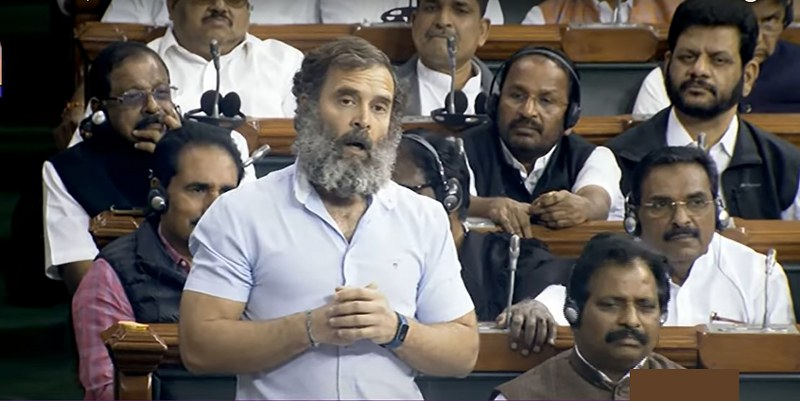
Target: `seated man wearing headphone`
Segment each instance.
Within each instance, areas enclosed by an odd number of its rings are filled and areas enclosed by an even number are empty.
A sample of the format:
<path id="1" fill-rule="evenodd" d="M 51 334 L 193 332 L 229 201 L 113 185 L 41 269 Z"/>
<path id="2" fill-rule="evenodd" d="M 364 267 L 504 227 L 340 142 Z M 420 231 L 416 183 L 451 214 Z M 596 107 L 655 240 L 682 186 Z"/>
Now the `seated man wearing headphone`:
<path id="1" fill-rule="evenodd" d="M 713 160 L 703 151 L 695 147 L 666 147 L 650 153 L 640 163 L 632 176 L 632 188 L 626 208 L 625 231 L 667 256 L 671 265 L 669 315 L 666 325 L 691 326 L 715 321 L 756 325 L 777 325 L 794 324 L 795 318 L 787 277 L 780 264 L 769 265 L 765 256 L 718 233 L 729 218 L 719 198 L 719 180 Z M 537 299 L 545 304 L 561 325 L 568 320 L 559 312 L 565 296 L 564 287 L 552 286 L 543 291 Z"/>
<path id="2" fill-rule="evenodd" d="M 666 259 L 639 242 L 622 234 L 601 233 L 593 237 L 586 245 L 576 264 L 569 280 L 568 297 L 560 308 L 568 318 L 574 337 L 574 348 L 551 358 L 535 368 L 496 388 L 496 400 L 610 400 L 629 399 L 631 369 L 683 369 L 679 365 L 653 352 L 659 338 L 660 330 L 666 319 L 669 290 L 668 273 L 670 266 Z"/>
<path id="3" fill-rule="evenodd" d="M 153 157 L 152 189 L 148 196 L 148 203 L 153 212 L 135 232 L 118 239 L 103 248 L 79 286 L 73 300 L 73 319 L 79 355 L 79 378 L 86 392 L 86 399 L 101 400 L 113 400 L 113 365 L 99 334 L 118 321 L 134 321 L 142 323 L 177 323 L 182 290 L 193 259 L 188 247 L 189 236 L 204 212 L 218 196 L 237 187 L 243 176 L 243 165 L 238 151 L 227 130 L 209 125 L 187 121 L 182 127 L 167 133 L 157 145 Z"/>
<path id="4" fill-rule="evenodd" d="M 545 244 L 536 239 L 521 239 L 519 249 L 512 307 L 506 311 L 510 285 L 510 233 L 470 231 L 464 225 L 470 200 L 467 190 L 469 183 L 469 174 L 460 143 L 438 134 L 422 130 L 406 132 L 401 141 L 393 176 L 395 182 L 422 195 L 438 200 L 448 213 L 451 230 L 462 267 L 461 275 L 474 304 L 479 322 L 494 321 L 502 328 L 506 327 L 507 312 L 511 312 L 510 342 L 512 349 L 518 349 L 523 355 L 539 351 L 544 343 L 553 341 L 555 337 L 555 322 L 543 305 L 532 299 L 551 284 L 566 284 L 573 260 L 558 259 L 549 252 Z"/>
<path id="5" fill-rule="evenodd" d="M 580 116 L 580 79 L 573 63 L 561 53 L 547 48 L 529 47 L 516 52 L 496 73 L 486 109 L 492 121 L 464 133 L 466 151 L 474 178 L 474 185 L 470 191 L 473 197 L 469 212 L 470 216 L 489 218 L 508 232 L 531 238 L 531 223 L 538 223 L 555 229 L 574 226 L 589 220 L 621 219 L 624 200 L 619 188 L 621 172 L 610 149 L 593 145 L 579 136 L 570 135 Z"/>

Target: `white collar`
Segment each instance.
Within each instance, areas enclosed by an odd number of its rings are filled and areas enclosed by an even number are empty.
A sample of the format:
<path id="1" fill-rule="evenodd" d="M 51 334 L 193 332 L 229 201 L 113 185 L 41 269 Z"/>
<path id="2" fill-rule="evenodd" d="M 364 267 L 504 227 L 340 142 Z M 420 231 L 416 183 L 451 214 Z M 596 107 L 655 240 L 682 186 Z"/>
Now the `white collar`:
<path id="1" fill-rule="evenodd" d="M 583 357 L 578 348 L 575 344 L 574 349 L 576 354 L 583 363 L 589 368 L 595 372 L 605 383 L 611 387 L 615 387 L 626 379 L 630 377 L 630 370 L 618 381 L 614 381 L 609 378 L 605 373 L 595 367 Z M 642 368 L 649 358 L 646 355 L 642 360 L 637 363 L 631 370 L 638 369 Z"/>
<path id="2" fill-rule="evenodd" d="M 670 111 L 667 124 L 666 137 L 667 146 L 687 146 L 695 143 L 691 136 L 677 117 L 674 106 Z M 738 117 L 735 113 L 730 122 L 728 127 L 720 139 L 718 143 L 711 146 L 721 146 L 723 151 L 730 157 L 733 157 L 734 150 L 739 128 Z"/>
<path id="3" fill-rule="evenodd" d="M 533 174 L 539 174 L 545 169 L 557 146 L 558 146 L 558 142 L 543 156 L 538 158 L 534 163 L 532 171 L 528 172 L 525 166 L 513 156 L 512 152 L 508 148 L 504 141 L 498 137 L 500 143 L 501 149 L 507 163 L 511 164 L 516 169 L 523 175 L 527 177 Z"/>

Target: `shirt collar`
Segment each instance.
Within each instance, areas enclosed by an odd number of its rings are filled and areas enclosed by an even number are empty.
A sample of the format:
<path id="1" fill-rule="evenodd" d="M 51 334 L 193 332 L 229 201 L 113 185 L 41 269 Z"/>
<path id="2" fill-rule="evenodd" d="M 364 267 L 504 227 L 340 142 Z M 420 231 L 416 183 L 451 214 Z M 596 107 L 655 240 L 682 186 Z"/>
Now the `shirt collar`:
<path id="1" fill-rule="evenodd" d="M 160 222 L 157 230 L 159 238 L 163 245 L 167 253 L 174 262 L 179 266 L 184 269 L 188 271 L 191 266 L 191 262 L 177 251 L 166 239 L 163 235 Z"/>
<path id="2" fill-rule="evenodd" d="M 169 50 L 174 48 L 181 55 L 206 63 L 211 62 L 206 60 L 198 55 L 191 52 L 179 44 L 174 34 L 172 27 L 168 27 L 159 46 L 158 53 L 163 57 Z M 258 38 L 248 33 L 243 41 L 228 53 L 224 55 L 220 55 L 220 59 L 224 59 L 241 51 L 249 52 L 254 45 L 254 41 L 261 41 Z"/>
<path id="3" fill-rule="evenodd" d="M 674 107 L 672 107 L 669 114 L 666 134 L 667 146 L 686 146 L 695 143 L 683 125 L 678 119 Z M 738 116 L 734 115 L 730 122 L 728 127 L 718 143 L 712 146 L 721 146 L 723 150 L 729 157 L 733 157 L 739 127 Z"/>
<path id="4" fill-rule="evenodd" d="M 290 167 L 293 169 L 293 193 L 296 200 L 301 204 L 306 206 L 311 196 L 319 197 L 316 191 L 310 182 L 306 173 L 296 163 Z M 372 200 L 376 200 L 387 209 L 393 209 L 397 202 L 397 197 L 399 186 L 390 180 L 380 188 L 378 192 L 371 196 L 368 200 L 368 204 L 372 204 Z"/>
<path id="5" fill-rule="evenodd" d="M 499 138 L 501 150 L 504 156 L 506 162 L 520 172 L 522 176 L 526 177 L 532 175 L 537 175 L 537 179 L 544 170 L 558 145 L 557 143 L 543 156 L 538 158 L 534 163 L 532 171 L 528 172 L 526 167 L 517 159 L 513 155 L 503 140 Z"/>
<path id="6" fill-rule="evenodd" d="M 579 373 L 592 383 L 611 390 L 629 379 L 630 374 L 630 370 L 618 381 L 613 381 L 604 373 L 595 367 L 583 357 L 578 348 L 575 344 L 573 356 L 574 354 L 578 358 L 571 358 Z M 642 360 L 637 363 L 631 370 L 643 368 L 648 360 L 646 355 Z"/>

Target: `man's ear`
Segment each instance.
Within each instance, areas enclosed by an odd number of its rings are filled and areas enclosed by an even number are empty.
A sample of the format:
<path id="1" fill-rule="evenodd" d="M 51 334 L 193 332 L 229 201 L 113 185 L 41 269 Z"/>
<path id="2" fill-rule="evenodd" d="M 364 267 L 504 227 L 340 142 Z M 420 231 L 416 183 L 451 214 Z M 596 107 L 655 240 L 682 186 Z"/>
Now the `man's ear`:
<path id="1" fill-rule="evenodd" d="M 480 33 L 478 42 L 478 46 L 481 47 L 485 44 L 489 37 L 489 32 L 491 24 L 490 19 L 486 18 L 482 18 L 480 25 Z"/>
<path id="2" fill-rule="evenodd" d="M 756 60 L 752 60 L 744 66 L 742 74 L 743 84 L 743 97 L 748 97 L 758 77 L 760 70 L 760 66 Z"/>
<path id="3" fill-rule="evenodd" d="M 179 0 L 167 0 L 166 3 L 169 16 L 170 20 L 174 19 L 173 18 L 173 15 L 174 9 L 178 1 Z"/>
<path id="4" fill-rule="evenodd" d="M 669 70 L 669 66 L 671 58 L 671 53 L 670 51 L 666 51 L 664 57 L 664 59 L 662 65 L 662 73 L 665 77 Z"/>

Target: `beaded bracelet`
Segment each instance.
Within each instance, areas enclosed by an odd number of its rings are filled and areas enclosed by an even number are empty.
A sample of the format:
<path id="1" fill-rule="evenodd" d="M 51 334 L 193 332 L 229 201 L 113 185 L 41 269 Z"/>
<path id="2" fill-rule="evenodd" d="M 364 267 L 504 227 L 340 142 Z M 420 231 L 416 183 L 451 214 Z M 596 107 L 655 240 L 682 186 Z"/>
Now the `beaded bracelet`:
<path id="1" fill-rule="evenodd" d="M 314 338 L 311 331 L 311 312 L 312 311 L 309 310 L 305 311 L 306 319 L 306 328 L 307 336 L 309 340 L 311 348 L 316 348 L 319 344 Z"/>

